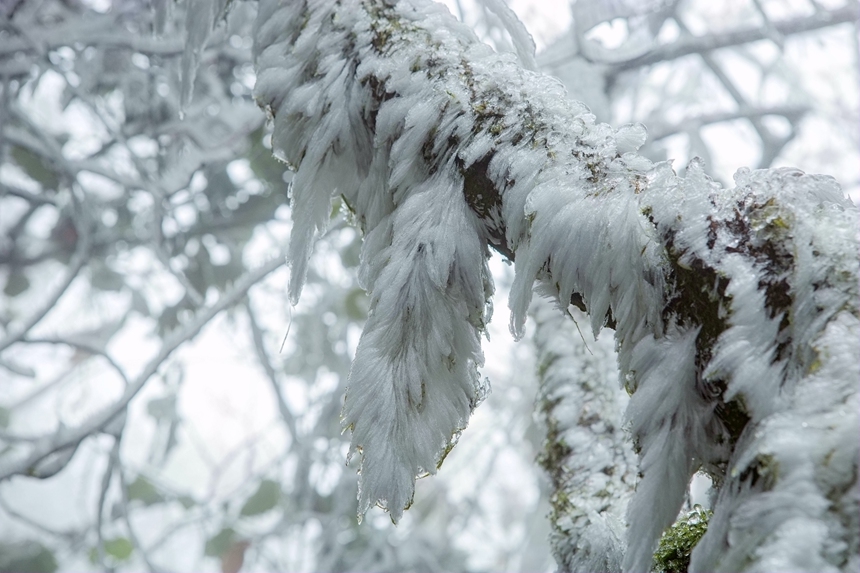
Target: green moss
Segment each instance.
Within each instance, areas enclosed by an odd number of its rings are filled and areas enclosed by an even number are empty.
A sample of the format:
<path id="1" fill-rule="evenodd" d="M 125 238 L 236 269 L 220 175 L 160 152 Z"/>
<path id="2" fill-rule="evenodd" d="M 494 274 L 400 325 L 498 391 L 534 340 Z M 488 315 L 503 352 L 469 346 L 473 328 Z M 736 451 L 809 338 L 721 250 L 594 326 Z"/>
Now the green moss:
<path id="1" fill-rule="evenodd" d="M 558 421 L 552 413 L 555 407 L 561 402 L 560 398 L 551 399 L 547 398 L 542 401 L 541 412 L 546 415 L 547 425 L 547 435 L 543 451 L 538 454 L 536 461 L 550 476 L 556 489 L 560 490 L 564 480 L 563 471 L 565 459 L 572 453 L 572 448 L 564 441 Z M 544 374 L 552 361 L 549 361 L 543 370 Z"/>
<path id="2" fill-rule="evenodd" d="M 726 292 L 729 280 L 696 257 L 682 261 L 686 252 L 676 247 L 674 234 L 670 232 L 666 238 L 668 260 L 672 269 L 672 276 L 675 295 L 671 297 L 663 310 L 664 320 L 669 321 L 675 316 L 685 325 L 702 325 L 696 343 L 698 364 L 702 367 L 710 360 L 713 346 L 720 334 L 727 329 L 726 314 L 720 308 L 731 308 L 731 298 Z"/>
<path id="3" fill-rule="evenodd" d="M 576 506 L 571 501 L 567 494 L 562 490 L 557 490 L 550 498 L 551 511 L 548 517 L 553 527 L 559 529 L 559 522 L 566 516 L 571 515 L 574 511 Z"/>
<path id="4" fill-rule="evenodd" d="M 686 573 L 689 566 L 691 553 L 693 549 L 707 530 L 709 519 L 713 513 L 697 504 L 692 511 L 680 519 L 666 531 L 662 535 L 658 549 L 654 556 L 654 564 L 652 571 L 659 573 Z"/>

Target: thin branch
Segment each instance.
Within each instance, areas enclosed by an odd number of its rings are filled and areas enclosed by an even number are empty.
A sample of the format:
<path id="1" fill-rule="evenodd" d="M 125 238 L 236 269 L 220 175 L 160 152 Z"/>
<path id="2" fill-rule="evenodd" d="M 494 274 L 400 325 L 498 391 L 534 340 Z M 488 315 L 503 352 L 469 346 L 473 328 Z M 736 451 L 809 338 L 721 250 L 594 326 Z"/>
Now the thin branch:
<path id="1" fill-rule="evenodd" d="M 201 310 L 189 323 L 166 339 L 157 353 L 127 387 L 124 393 L 116 402 L 92 416 L 88 422 L 74 428 L 63 429 L 51 436 L 37 442 L 31 453 L 24 459 L 5 463 L 0 468 L 0 481 L 16 474 L 25 475 L 41 460 L 53 452 L 76 444 L 108 424 L 125 408 L 162 364 L 178 347 L 198 334 L 201 329 L 213 318 L 224 310 L 238 303 L 251 287 L 284 264 L 284 257 L 279 255 L 237 280 L 232 289 L 224 294 L 215 304 Z"/>
<path id="2" fill-rule="evenodd" d="M 769 166 L 777 156 L 781 150 L 794 135 L 794 130 L 787 137 L 781 138 L 774 136 L 770 129 L 761 121 L 761 117 L 750 113 L 749 121 L 758 134 L 762 144 L 762 154 L 758 167 L 765 168 Z M 699 55 L 705 64 L 717 78 L 737 104 L 741 113 L 745 113 L 752 108 L 746 98 L 710 52 L 701 52 Z M 680 30 L 684 33 L 690 32 L 682 20 L 676 17 L 676 22 Z M 773 30 L 771 25 L 767 30 Z"/>
<path id="3" fill-rule="evenodd" d="M 0 75 L 2 75 L 2 94 L 0 94 L 0 126 L 5 125 L 7 122 L 6 118 L 9 98 L 9 93 L 10 84 L 9 77 L 10 77 L 9 70 L 0 67 Z M 0 162 L 5 155 L 5 140 L 2 128 L 0 128 Z"/>
<path id="4" fill-rule="evenodd" d="M 778 106 L 770 108 L 757 108 L 744 111 L 721 112 L 688 118 L 676 124 L 662 126 L 658 125 L 653 128 L 649 129 L 649 141 L 657 141 L 679 133 L 683 133 L 692 129 L 696 129 L 709 125 L 743 119 L 751 120 L 769 116 L 782 116 L 794 122 L 808 112 L 809 108 L 801 106 Z"/>
<path id="5" fill-rule="evenodd" d="M 8 195 L 21 198 L 35 205 L 57 205 L 56 201 L 43 195 L 36 194 L 16 186 L 11 185 L 7 183 L 0 183 L 0 197 Z"/>
<path id="6" fill-rule="evenodd" d="M 120 444 L 120 439 L 115 437 L 113 447 L 108 459 L 108 465 L 102 477 L 100 492 L 97 506 L 96 525 L 97 542 L 96 549 L 96 558 L 98 563 L 102 569 L 108 570 L 104 560 L 105 555 L 103 533 L 103 515 L 108 491 L 115 467 L 115 463 L 118 458 L 118 452 Z"/>
<path id="7" fill-rule="evenodd" d="M 162 239 L 161 228 L 161 223 L 162 219 L 160 216 L 161 210 L 160 205 L 162 196 L 153 193 L 154 197 L 153 199 L 155 207 L 153 215 L 153 228 L 156 235 L 154 243 L 154 250 L 158 260 L 166 270 L 169 273 L 185 288 L 187 296 L 195 306 L 199 307 L 205 305 L 205 297 L 190 281 L 185 272 L 171 267 L 169 254 Z"/>
<path id="8" fill-rule="evenodd" d="M 76 251 L 62 281 L 59 286 L 45 301 L 41 307 L 31 314 L 20 328 L 0 341 L 0 353 L 13 344 L 20 341 L 25 335 L 53 309 L 59 300 L 67 290 L 89 258 L 91 244 L 89 224 L 85 221 L 85 224 L 76 226 L 79 236 Z"/>
<path id="9" fill-rule="evenodd" d="M 77 341 L 61 338 L 44 337 L 42 338 L 26 338 L 21 340 L 22 343 L 39 344 L 66 345 L 86 352 L 95 355 L 103 357 L 120 376 L 127 387 L 131 382 L 122 367 L 105 351 L 92 344 L 81 341 Z"/>
<path id="10" fill-rule="evenodd" d="M 0 509 L 13 518 L 20 521 L 33 528 L 41 532 L 51 536 L 61 538 L 73 542 L 79 539 L 86 534 L 86 529 L 82 531 L 71 530 L 67 531 L 61 531 L 53 529 L 40 523 L 10 507 L 4 498 L 0 495 Z"/>
<path id="11" fill-rule="evenodd" d="M 754 6 L 763 19 L 763 27 L 767 33 L 767 37 L 774 43 L 779 46 L 781 51 L 784 47 L 784 38 L 780 32 L 774 28 L 773 23 L 764 8 L 760 0 L 752 0 Z"/>
<path id="12" fill-rule="evenodd" d="M 119 457 L 119 446 L 121 439 L 120 435 L 116 441 L 115 446 L 111 453 L 112 462 L 117 468 L 117 472 L 120 482 L 120 489 L 122 498 L 123 510 L 123 518 L 128 532 L 129 538 L 134 546 L 140 554 L 149 571 L 153 573 L 160 571 L 168 572 L 167 568 L 155 566 L 151 560 L 148 552 L 140 541 L 132 525 L 129 514 L 129 499 L 128 486 Z"/>
<path id="13" fill-rule="evenodd" d="M 85 19 L 76 19 L 50 28 L 26 29 L 7 23 L 5 27 L 10 28 L 25 38 L 12 38 L 0 44 L 0 56 L 4 56 L 35 51 L 38 55 L 43 55 L 49 51 L 65 46 L 79 44 L 87 46 L 98 46 L 104 49 L 117 48 L 124 48 L 147 55 L 172 56 L 182 55 L 184 48 L 184 41 L 180 38 L 170 39 L 116 32 L 116 19 L 110 15 Z"/>
<path id="14" fill-rule="evenodd" d="M 80 171 L 87 171 L 102 176 L 124 187 L 128 190 L 140 188 L 142 183 L 123 176 L 103 166 L 96 161 L 87 159 L 76 161 L 68 160 L 63 154 L 58 144 L 48 138 L 39 127 L 32 123 L 27 115 L 10 106 L 13 115 L 30 129 L 26 130 L 12 126 L 5 126 L 4 136 L 8 142 L 25 148 L 36 154 L 54 161 L 57 167 L 61 167 L 71 179 L 75 179 Z M 38 133 L 40 137 L 36 137 L 29 132 Z"/>
<path id="15" fill-rule="evenodd" d="M 676 59 L 689 55 L 709 52 L 718 49 L 771 39 L 774 31 L 782 37 L 804 33 L 844 23 L 857 22 L 860 18 L 860 4 L 850 1 L 845 7 L 834 10 L 772 23 L 768 28 L 752 27 L 719 34 L 684 38 L 673 43 L 659 47 L 637 58 L 611 65 L 610 76 L 625 71 Z"/>
<path id="16" fill-rule="evenodd" d="M 245 307 L 247 312 L 252 333 L 255 350 L 259 361 L 265 372 L 276 398 L 280 414 L 290 432 L 292 440 L 296 441 L 298 436 L 295 417 L 288 405 L 285 401 L 275 372 L 265 348 L 263 338 L 263 334 L 256 320 L 254 312 L 251 306 L 250 301 L 245 299 Z"/>
<path id="17" fill-rule="evenodd" d="M 29 403 L 35 400 L 52 388 L 56 387 L 65 381 L 73 369 L 70 368 L 65 371 L 58 374 L 49 381 L 31 391 L 23 397 L 14 402 L 9 408 L 14 411 L 19 409 L 25 406 Z M 19 441 L 34 441 L 40 438 L 18 437 Z"/>

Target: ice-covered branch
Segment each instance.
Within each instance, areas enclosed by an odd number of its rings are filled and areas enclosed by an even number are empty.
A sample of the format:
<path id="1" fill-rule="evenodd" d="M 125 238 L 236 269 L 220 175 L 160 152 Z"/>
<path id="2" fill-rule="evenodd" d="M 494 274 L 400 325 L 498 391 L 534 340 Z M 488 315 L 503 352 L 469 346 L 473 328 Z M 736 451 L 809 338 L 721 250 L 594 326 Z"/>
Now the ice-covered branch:
<path id="1" fill-rule="evenodd" d="M 855 23 L 860 19 L 860 8 L 856 2 L 849 1 L 842 7 L 831 10 L 821 10 L 810 16 L 803 16 L 781 21 L 769 21 L 767 27 L 758 26 L 729 32 L 687 37 L 653 50 L 642 56 L 614 65 L 613 69 L 617 72 L 633 69 L 675 59 L 693 54 L 701 54 L 723 48 L 745 44 L 772 38 L 774 31 L 780 37 L 805 33 L 840 24 Z"/>
<path id="2" fill-rule="evenodd" d="M 547 428 L 547 440 L 538 461 L 548 473 L 553 485 L 550 519 L 553 530 L 551 539 L 554 556 L 561 571 L 620 571 L 624 553 L 626 509 L 635 487 L 637 472 L 635 454 L 623 431 L 624 394 L 618 392 L 618 379 L 612 340 L 606 336 L 586 343 L 571 320 L 546 301 L 536 301 L 532 315 L 536 323 L 534 336 L 539 376 L 539 408 Z"/>
<path id="3" fill-rule="evenodd" d="M 7 195 L 19 197 L 35 205 L 56 205 L 56 201 L 48 197 L 25 190 L 15 186 L 3 183 L 0 183 L 0 197 Z"/>
<path id="4" fill-rule="evenodd" d="M 788 169 L 737 173 L 734 189 L 720 189 L 694 160 L 682 179 L 666 164 L 654 164 L 634 153 L 645 140 L 644 127 L 597 124 L 585 106 L 569 101 L 556 81 L 520 68 L 510 56 L 495 54 L 441 7 L 424 0 L 358 0 L 280 3 L 262 0 L 256 34 L 257 100 L 274 117 L 274 152 L 298 170 L 292 186 L 291 297 L 299 296 L 315 234 L 326 226 L 332 195 L 342 195 L 365 234 L 360 277 L 371 294 L 371 312 L 354 362 L 343 420 L 353 432 L 353 450 L 362 454 L 360 511 L 379 501 L 396 517 L 410 504 L 415 476 L 436 470 L 483 393 L 475 368 L 482 361 L 478 339 L 491 289 L 485 266 L 488 245 L 516 257 L 516 277 L 511 291 L 512 331 L 521 336 L 535 279 L 564 301 L 581 300 L 596 332 L 609 322 L 615 326 L 620 369 L 631 397 L 626 416 L 640 460 L 638 488 L 629 505 L 625 571 L 648 571 L 659 534 L 677 517 L 691 475 L 702 468 L 721 488 L 711 527 L 692 557 L 694 570 L 785 569 L 835 570 L 857 565 L 857 444 L 858 388 L 860 372 L 857 212 L 832 179 Z"/>
<path id="5" fill-rule="evenodd" d="M 785 105 L 761 108 L 750 108 L 743 110 L 728 112 L 721 112 L 706 114 L 685 119 L 675 124 L 667 125 L 649 125 L 649 139 L 656 141 L 673 135 L 697 130 L 704 126 L 744 119 L 759 121 L 764 117 L 771 116 L 780 116 L 789 120 L 793 125 L 803 117 L 809 110 L 808 106 Z"/>
<path id="6" fill-rule="evenodd" d="M 91 15 L 85 20 L 70 18 L 55 25 L 47 26 L 33 18 L 19 18 L 7 25 L 17 32 L 20 36 L 6 39 L 0 46 L 0 56 L 34 53 L 41 55 L 60 47 L 69 45 L 98 46 L 110 49 L 127 49 L 148 55 L 177 56 L 183 53 L 184 44 L 180 38 L 163 38 L 139 36 L 117 31 L 117 17 L 109 15 Z"/>

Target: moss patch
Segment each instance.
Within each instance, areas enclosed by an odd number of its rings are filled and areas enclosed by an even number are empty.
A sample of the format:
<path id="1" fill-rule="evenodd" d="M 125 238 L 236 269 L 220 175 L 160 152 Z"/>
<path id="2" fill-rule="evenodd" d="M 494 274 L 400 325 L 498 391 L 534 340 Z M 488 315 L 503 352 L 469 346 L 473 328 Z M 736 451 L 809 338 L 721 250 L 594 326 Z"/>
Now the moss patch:
<path id="1" fill-rule="evenodd" d="M 686 573 L 689 567 L 691 553 L 693 549 L 707 530 L 709 519 L 713 513 L 697 504 L 692 511 L 680 519 L 662 534 L 658 549 L 654 556 L 654 564 L 652 571 L 659 573 Z"/>

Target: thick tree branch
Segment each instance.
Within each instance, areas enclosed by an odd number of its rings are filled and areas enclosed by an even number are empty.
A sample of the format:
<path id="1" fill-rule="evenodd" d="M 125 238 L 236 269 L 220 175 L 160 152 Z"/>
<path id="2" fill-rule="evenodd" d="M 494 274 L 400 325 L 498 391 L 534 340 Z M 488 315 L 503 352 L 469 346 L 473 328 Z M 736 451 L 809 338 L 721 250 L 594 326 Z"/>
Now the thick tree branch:
<path id="1" fill-rule="evenodd" d="M 372 296 L 372 310 L 354 364 L 344 412 L 355 450 L 363 453 L 360 512 L 375 501 L 384 502 L 395 518 L 411 501 L 413 477 L 440 464 L 480 394 L 468 367 L 481 359 L 473 344 L 483 324 L 482 300 L 489 296 L 478 247 L 502 246 L 516 256 L 516 276 L 511 292 L 512 330 L 521 335 L 535 278 L 564 302 L 579 294 L 597 332 L 613 316 L 622 375 L 632 396 L 627 415 L 640 457 L 641 479 L 629 507 L 625 571 L 647 571 L 660 533 L 677 517 L 691 476 L 701 468 L 722 488 L 710 530 L 693 556 L 693 565 L 703 570 L 805 568 L 789 558 L 775 567 L 782 543 L 806 544 L 813 568 L 854 566 L 857 538 L 845 512 L 860 511 L 857 500 L 848 496 L 860 453 L 838 436 L 857 425 L 860 304 L 856 212 L 832 180 L 787 169 L 736 174 L 735 189 L 722 189 L 694 162 L 681 179 L 665 164 L 654 165 L 635 153 L 646 137 L 641 125 L 615 129 L 596 123 L 585 107 L 567 100 L 555 81 L 526 71 L 478 43 L 473 34 L 426 0 L 278 3 L 262 1 L 257 36 L 257 100 L 274 118 L 273 149 L 299 169 L 294 182 L 291 295 L 299 295 L 314 234 L 326 224 L 332 193 L 343 195 L 366 234 L 361 275 Z M 756 508 L 820 527 L 846 543 L 838 552 L 813 543 L 796 529 L 762 520 L 737 521 L 737 512 Z M 828 455 L 827 444 L 847 463 L 829 482 L 809 481 Z M 803 419 L 823 424 L 811 440 L 783 425 Z M 777 500 L 808 486 L 809 505 L 789 508 Z M 824 427 L 836 412 L 847 415 L 837 430 Z M 486 173 L 486 180 L 470 184 L 470 168 Z M 814 402 L 806 398 L 814 388 L 827 388 Z M 797 447 L 785 441 L 786 434 L 805 444 Z M 738 535 L 750 545 L 730 546 Z M 410 338 L 420 331 L 423 347 Z"/>

